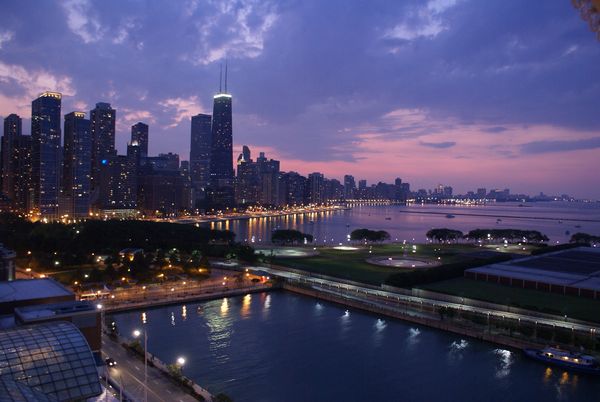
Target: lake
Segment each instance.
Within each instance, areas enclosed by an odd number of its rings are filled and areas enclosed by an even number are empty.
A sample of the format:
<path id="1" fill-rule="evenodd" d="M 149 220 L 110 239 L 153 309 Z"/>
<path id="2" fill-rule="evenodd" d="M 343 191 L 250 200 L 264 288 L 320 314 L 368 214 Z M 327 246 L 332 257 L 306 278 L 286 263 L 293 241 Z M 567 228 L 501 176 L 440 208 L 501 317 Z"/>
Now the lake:
<path id="1" fill-rule="evenodd" d="M 224 392 L 237 402 L 248 401 L 298 402 L 315 401 L 600 401 L 600 378 L 568 373 L 527 359 L 518 351 L 440 331 L 283 291 L 274 291 L 237 297 L 145 310 L 149 351 L 168 363 L 173 363 L 180 355 L 186 358 L 185 374 L 213 393 Z M 132 330 L 142 327 L 142 311 L 117 314 L 113 317 L 122 335 L 131 337 Z"/>

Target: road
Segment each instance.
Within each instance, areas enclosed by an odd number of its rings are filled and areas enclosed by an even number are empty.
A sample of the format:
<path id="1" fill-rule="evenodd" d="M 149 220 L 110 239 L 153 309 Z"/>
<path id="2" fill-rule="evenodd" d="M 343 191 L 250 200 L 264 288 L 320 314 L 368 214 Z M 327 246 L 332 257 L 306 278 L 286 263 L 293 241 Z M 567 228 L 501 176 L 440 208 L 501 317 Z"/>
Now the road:
<path id="1" fill-rule="evenodd" d="M 144 401 L 144 364 L 136 355 L 126 350 L 120 345 L 106 336 L 103 336 L 102 344 L 103 358 L 110 357 L 117 361 L 117 366 L 110 369 L 110 376 L 113 381 L 122 386 L 125 392 L 137 401 Z M 153 402 L 167 401 L 168 402 L 197 402 L 197 400 L 177 385 L 167 378 L 158 369 L 148 366 L 148 401 Z"/>
<path id="2" fill-rule="evenodd" d="M 388 302 L 398 304 L 426 305 L 438 307 L 446 307 L 458 310 L 469 311 L 494 317 L 506 318 L 540 324 L 565 328 L 590 334 L 597 334 L 600 330 L 600 326 L 592 323 L 585 323 L 575 322 L 558 317 L 554 318 L 547 314 L 537 314 L 533 311 L 529 314 L 517 313 L 504 310 L 497 310 L 462 304 L 407 295 L 376 289 L 347 284 L 333 280 L 312 277 L 307 273 L 306 275 L 279 269 L 260 266 L 251 268 L 267 272 L 273 275 L 300 282 L 310 286 L 314 286 L 318 290 L 356 298 L 360 298 L 381 303 Z"/>

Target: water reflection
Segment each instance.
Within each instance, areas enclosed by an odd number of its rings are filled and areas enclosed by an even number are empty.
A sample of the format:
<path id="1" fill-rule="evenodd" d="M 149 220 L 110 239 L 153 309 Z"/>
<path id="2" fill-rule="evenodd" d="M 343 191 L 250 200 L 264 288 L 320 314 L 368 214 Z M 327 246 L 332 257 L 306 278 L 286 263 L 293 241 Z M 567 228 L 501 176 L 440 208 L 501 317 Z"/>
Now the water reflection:
<path id="1" fill-rule="evenodd" d="M 379 346 L 383 343 L 382 342 L 384 335 L 384 331 L 383 331 L 386 327 L 387 325 L 385 321 L 381 319 L 377 319 L 374 325 L 375 330 L 374 333 L 374 342 L 375 346 Z"/>
<path id="2" fill-rule="evenodd" d="M 174 312 L 172 312 L 170 313 L 170 317 L 171 325 L 174 326 L 175 326 L 175 316 Z"/>
<path id="3" fill-rule="evenodd" d="M 413 346 L 417 344 L 419 341 L 419 336 L 422 332 L 417 328 L 410 328 L 409 331 L 409 335 L 407 339 L 409 346 Z"/>
<path id="4" fill-rule="evenodd" d="M 224 298 L 222 301 L 220 309 L 221 313 L 222 316 L 226 316 L 229 309 L 228 298 Z"/>
<path id="5" fill-rule="evenodd" d="M 510 368 L 514 361 L 513 355 L 510 351 L 503 349 L 494 349 L 493 353 L 497 355 L 500 359 L 498 367 L 496 373 L 496 378 L 503 378 L 507 377 L 510 373 Z"/>
<path id="6" fill-rule="evenodd" d="M 187 310 L 186 305 L 183 305 L 182 308 L 182 319 L 185 321 L 187 317 Z"/>
<path id="7" fill-rule="evenodd" d="M 210 351 L 214 357 L 216 363 L 221 364 L 225 363 L 230 359 L 229 350 L 231 339 L 233 332 L 232 328 L 234 319 L 228 314 L 229 310 L 229 300 L 226 298 L 221 301 L 219 306 L 219 301 L 209 302 L 205 307 L 205 311 L 204 315 L 209 331 L 208 338 Z"/>
<path id="8" fill-rule="evenodd" d="M 251 315 L 250 314 L 251 295 L 249 294 L 248 294 L 243 297 L 242 301 L 242 305 L 241 309 L 240 314 L 242 318 L 247 318 Z"/>
<path id="9" fill-rule="evenodd" d="M 459 341 L 453 341 L 450 345 L 448 355 L 450 361 L 452 362 L 456 362 L 463 359 L 463 351 L 467 348 L 469 344 L 466 340 L 462 339 Z"/>
<path id="10" fill-rule="evenodd" d="M 142 317 L 142 323 L 145 324 L 147 323 L 147 317 L 146 312 L 142 312 L 141 319 Z"/>

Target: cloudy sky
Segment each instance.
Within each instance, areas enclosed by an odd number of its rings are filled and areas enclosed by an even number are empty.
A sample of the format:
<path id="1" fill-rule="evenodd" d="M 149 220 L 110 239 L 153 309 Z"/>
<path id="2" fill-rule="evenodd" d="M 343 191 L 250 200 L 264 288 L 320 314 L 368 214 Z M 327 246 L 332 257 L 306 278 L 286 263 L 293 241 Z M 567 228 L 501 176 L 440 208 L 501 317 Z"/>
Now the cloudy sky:
<path id="1" fill-rule="evenodd" d="M 514 192 L 569 193 L 578 197 L 600 198 L 600 45 L 568 0 L 473 0 L 337 1 L 305 0 L 257 1 L 250 0 L 186 1 L 33 1 L 4 2 L 0 16 L 0 117 L 15 112 L 25 118 L 24 133 L 29 134 L 30 102 L 44 89 L 63 92 L 63 111 L 88 110 L 98 101 L 110 102 L 117 110 L 117 147 L 124 153 L 132 124 L 142 120 L 150 125 L 150 154 L 173 151 L 188 159 L 191 115 L 212 110 L 212 96 L 218 89 L 219 65 L 226 57 L 229 61 L 229 92 L 233 93 L 235 155 L 247 143 L 255 155 L 261 150 L 282 161 L 282 170 L 319 171 L 339 179 L 346 173 L 372 182 L 400 177 L 416 188 L 429 188 L 441 182 L 463 192 L 477 187 L 510 188 Z"/>

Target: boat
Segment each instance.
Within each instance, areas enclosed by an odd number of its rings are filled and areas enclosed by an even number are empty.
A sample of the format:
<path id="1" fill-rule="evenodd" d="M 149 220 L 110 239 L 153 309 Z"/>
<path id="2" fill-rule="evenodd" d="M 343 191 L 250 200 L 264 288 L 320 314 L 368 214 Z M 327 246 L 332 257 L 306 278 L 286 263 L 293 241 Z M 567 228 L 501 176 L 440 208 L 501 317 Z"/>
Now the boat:
<path id="1" fill-rule="evenodd" d="M 575 225 L 575 228 L 581 228 L 581 225 Z"/>
<path id="2" fill-rule="evenodd" d="M 389 217 L 385 217 L 385 220 L 390 220 L 393 218 Z"/>
<path id="3" fill-rule="evenodd" d="M 455 218 L 455 215 L 451 214 L 447 214 L 446 217 L 447 218 Z"/>
<path id="4" fill-rule="evenodd" d="M 529 357 L 542 362 L 568 370 L 581 373 L 600 375 L 600 365 L 594 357 L 588 355 L 584 355 L 557 348 L 549 347 L 541 349 L 524 349 L 524 353 Z"/>

